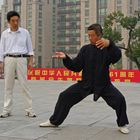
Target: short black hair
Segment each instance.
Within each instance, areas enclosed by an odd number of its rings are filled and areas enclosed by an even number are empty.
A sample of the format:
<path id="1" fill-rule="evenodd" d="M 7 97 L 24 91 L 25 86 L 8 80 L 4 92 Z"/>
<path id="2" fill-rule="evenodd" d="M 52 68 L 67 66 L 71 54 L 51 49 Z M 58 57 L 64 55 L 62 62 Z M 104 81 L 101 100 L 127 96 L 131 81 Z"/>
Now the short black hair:
<path id="1" fill-rule="evenodd" d="M 88 30 L 94 30 L 98 36 L 102 36 L 103 34 L 103 30 L 100 24 L 96 23 L 91 25 L 88 27 Z"/>
<path id="2" fill-rule="evenodd" d="M 18 16 L 20 19 L 20 16 L 18 12 L 14 11 L 9 11 L 7 14 L 7 21 L 9 22 L 11 18 L 11 17 L 16 16 Z"/>

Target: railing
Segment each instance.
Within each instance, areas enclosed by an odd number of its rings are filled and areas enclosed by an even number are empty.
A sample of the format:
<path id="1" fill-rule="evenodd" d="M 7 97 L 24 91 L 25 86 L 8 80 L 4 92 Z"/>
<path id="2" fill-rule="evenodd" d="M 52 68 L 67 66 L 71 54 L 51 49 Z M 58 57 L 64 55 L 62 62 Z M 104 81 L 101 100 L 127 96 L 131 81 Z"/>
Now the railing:
<path id="1" fill-rule="evenodd" d="M 67 29 L 80 29 L 80 25 L 75 25 L 77 26 L 58 26 L 57 29 L 59 30 L 64 29 L 62 30 Z"/>
<path id="2" fill-rule="evenodd" d="M 80 45 L 80 41 L 72 41 L 74 42 L 70 41 L 66 41 L 68 42 L 59 42 L 57 43 L 58 47 L 60 45 Z"/>
<path id="3" fill-rule="evenodd" d="M 56 21 L 61 22 L 75 21 L 80 21 L 82 19 L 80 17 L 74 18 L 73 18 L 69 17 L 71 18 L 61 19 L 60 18 Z"/>
<path id="4" fill-rule="evenodd" d="M 75 14 L 73 13 L 77 14 L 80 13 L 80 10 L 61 10 L 63 11 L 58 11 L 58 15 L 63 14 Z"/>
<path id="5" fill-rule="evenodd" d="M 67 37 L 80 37 L 80 33 L 75 33 L 77 34 L 58 34 L 57 36 L 58 38 Z"/>
<path id="6" fill-rule="evenodd" d="M 71 6 L 75 6 L 80 5 L 80 1 L 78 2 L 70 2 L 60 3 L 57 5 L 58 7 Z"/>

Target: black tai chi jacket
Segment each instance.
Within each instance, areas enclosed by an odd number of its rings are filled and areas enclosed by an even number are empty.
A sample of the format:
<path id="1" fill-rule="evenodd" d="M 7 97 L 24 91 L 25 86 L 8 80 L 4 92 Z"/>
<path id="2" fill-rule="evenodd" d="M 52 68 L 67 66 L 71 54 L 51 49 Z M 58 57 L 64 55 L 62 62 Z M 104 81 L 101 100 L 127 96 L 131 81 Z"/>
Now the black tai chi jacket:
<path id="1" fill-rule="evenodd" d="M 116 63 L 121 57 L 121 52 L 119 48 L 111 41 L 110 40 L 110 45 L 107 47 L 103 49 L 100 49 L 95 46 L 96 45 L 89 44 L 82 47 L 79 52 L 77 56 L 74 59 L 70 58 L 67 54 L 65 59 L 63 59 L 63 62 L 66 68 L 70 70 L 75 72 L 79 72 L 82 71 L 82 80 L 78 82 L 83 85 L 82 86 L 87 92 L 92 92 L 95 94 L 102 94 L 102 90 L 106 87 L 111 83 L 109 75 L 109 65 L 112 64 Z"/>

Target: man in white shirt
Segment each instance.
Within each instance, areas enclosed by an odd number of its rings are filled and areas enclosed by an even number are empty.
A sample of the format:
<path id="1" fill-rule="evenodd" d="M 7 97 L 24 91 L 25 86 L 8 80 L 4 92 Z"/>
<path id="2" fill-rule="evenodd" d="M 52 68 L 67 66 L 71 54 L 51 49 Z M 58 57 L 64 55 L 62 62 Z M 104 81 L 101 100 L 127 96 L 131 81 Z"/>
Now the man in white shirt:
<path id="1" fill-rule="evenodd" d="M 7 13 L 7 19 L 9 26 L 9 28 L 2 32 L 0 44 L 0 73 L 1 75 L 4 71 L 5 77 L 5 89 L 4 104 L 3 111 L 0 115 L 0 117 L 4 118 L 9 116 L 11 115 L 12 107 L 12 103 L 13 89 L 15 81 L 15 72 L 16 72 L 18 79 L 22 88 L 22 91 L 25 98 L 26 104 L 26 109 L 25 107 L 26 114 L 27 116 L 32 117 L 36 117 L 36 115 L 33 110 L 32 107 L 32 100 L 27 83 L 27 64 L 28 66 L 28 68 L 32 68 L 33 64 L 33 57 L 34 53 L 33 52 L 31 39 L 29 33 L 26 29 L 19 27 L 20 20 L 20 16 L 17 12 L 13 11 L 11 11 Z M 28 64 L 27 63 L 27 56 L 29 59 Z"/>

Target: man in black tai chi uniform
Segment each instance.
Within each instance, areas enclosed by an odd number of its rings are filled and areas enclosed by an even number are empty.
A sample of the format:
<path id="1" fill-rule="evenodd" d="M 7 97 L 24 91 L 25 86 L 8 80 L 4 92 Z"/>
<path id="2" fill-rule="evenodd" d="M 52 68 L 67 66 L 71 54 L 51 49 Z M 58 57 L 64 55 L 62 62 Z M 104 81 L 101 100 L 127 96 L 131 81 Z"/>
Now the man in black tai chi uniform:
<path id="1" fill-rule="evenodd" d="M 109 65 L 112 64 L 116 63 L 121 57 L 121 52 L 119 48 L 110 40 L 104 39 L 102 37 L 102 29 L 100 25 L 98 24 L 92 24 L 92 25 L 88 27 L 88 35 L 90 42 L 90 44 L 83 46 L 77 56 L 73 59 L 72 59 L 66 54 L 62 52 L 56 52 L 55 56 L 53 57 L 58 58 L 62 58 L 64 64 L 66 68 L 75 72 L 79 72 L 82 71 L 82 81 L 77 81 L 79 82 L 71 86 L 60 94 L 57 102 L 55 108 L 54 112 L 48 121 L 45 122 L 40 124 L 40 127 L 53 127 L 58 126 L 63 123 L 63 122 L 67 116 L 72 106 L 78 103 L 86 97 L 91 94 L 94 94 L 94 101 L 96 101 L 101 97 L 105 100 L 107 104 L 113 108 L 116 112 L 117 118 L 117 122 L 120 132 L 125 133 L 125 134 L 129 133 L 129 129 L 127 128 L 128 120 L 126 112 L 126 104 L 124 96 L 121 94 L 119 90 L 114 87 L 111 83 L 109 75 Z"/>

